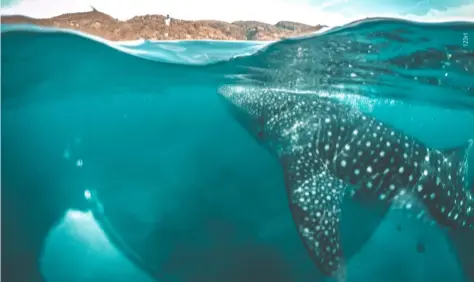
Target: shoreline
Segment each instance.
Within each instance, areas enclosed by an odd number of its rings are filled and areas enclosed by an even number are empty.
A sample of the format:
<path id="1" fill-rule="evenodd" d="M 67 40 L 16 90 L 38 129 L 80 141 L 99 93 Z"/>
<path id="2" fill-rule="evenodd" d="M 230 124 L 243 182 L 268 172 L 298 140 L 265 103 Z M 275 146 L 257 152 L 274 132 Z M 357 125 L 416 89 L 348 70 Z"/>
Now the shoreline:
<path id="1" fill-rule="evenodd" d="M 296 22 L 284 21 L 278 22 L 274 25 L 256 21 L 237 21 L 232 23 L 212 20 L 184 20 L 172 18 L 169 26 L 165 24 L 166 17 L 162 15 L 148 15 L 136 16 L 128 20 L 122 21 L 94 9 L 89 12 L 69 13 L 50 18 L 33 18 L 20 15 L 10 15 L 1 17 L 2 24 L 31 24 L 44 27 L 73 30 L 99 37 L 115 42 L 133 42 L 141 40 L 171 41 L 182 40 L 212 40 L 233 41 L 262 41 L 267 42 L 276 41 L 290 37 L 296 37 L 315 33 L 326 27 L 322 25 L 313 26 Z"/>

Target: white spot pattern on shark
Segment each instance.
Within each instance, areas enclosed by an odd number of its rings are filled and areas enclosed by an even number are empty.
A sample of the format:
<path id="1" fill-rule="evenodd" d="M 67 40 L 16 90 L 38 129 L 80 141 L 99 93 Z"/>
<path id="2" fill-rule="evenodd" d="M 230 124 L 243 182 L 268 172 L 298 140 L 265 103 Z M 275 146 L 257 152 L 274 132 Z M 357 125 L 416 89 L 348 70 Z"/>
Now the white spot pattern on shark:
<path id="1" fill-rule="evenodd" d="M 230 87 L 222 87 L 219 92 L 229 103 L 239 122 L 274 154 L 278 157 L 283 167 L 288 197 L 293 217 L 301 237 L 314 262 L 325 274 L 340 277 L 345 269 L 343 252 L 340 243 L 339 224 L 341 212 L 341 203 L 344 196 L 370 195 L 389 204 L 396 202 L 410 210 L 413 205 L 408 196 L 414 196 L 422 202 L 433 219 L 444 226 L 474 229 L 474 200 L 465 180 L 468 154 L 473 144 L 471 139 L 466 146 L 442 151 L 426 147 L 423 143 L 393 127 L 330 98 L 313 95 L 304 95 L 282 91 L 263 90 L 237 91 Z"/>

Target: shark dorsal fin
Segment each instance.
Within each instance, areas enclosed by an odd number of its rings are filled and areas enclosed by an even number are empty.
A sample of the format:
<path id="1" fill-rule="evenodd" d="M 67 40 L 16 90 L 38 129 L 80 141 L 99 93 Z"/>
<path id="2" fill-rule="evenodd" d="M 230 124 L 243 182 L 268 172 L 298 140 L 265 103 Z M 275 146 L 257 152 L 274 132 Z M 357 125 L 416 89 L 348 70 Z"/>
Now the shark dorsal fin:
<path id="1" fill-rule="evenodd" d="M 469 155 L 474 143 L 474 139 L 470 139 L 466 145 L 456 147 L 448 149 L 443 150 L 442 153 L 444 157 L 444 161 L 449 167 L 448 173 L 454 180 L 455 184 L 467 189 L 468 181 L 467 177 L 468 171 Z"/>

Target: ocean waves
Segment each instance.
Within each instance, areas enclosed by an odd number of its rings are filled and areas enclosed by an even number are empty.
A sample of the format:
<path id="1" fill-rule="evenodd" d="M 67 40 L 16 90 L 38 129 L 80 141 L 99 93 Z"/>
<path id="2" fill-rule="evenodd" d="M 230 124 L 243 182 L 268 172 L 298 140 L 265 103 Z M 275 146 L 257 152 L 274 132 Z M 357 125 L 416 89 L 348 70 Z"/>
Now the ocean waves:
<path id="1" fill-rule="evenodd" d="M 15 90 L 13 85 L 19 85 L 18 81 L 41 80 L 41 77 L 62 77 L 71 84 L 64 76 L 80 71 L 90 72 L 88 79 L 81 81 L 81 85 L 93 84 L 105 77 L 112 78 L 117 82 L 134 78 L 141 84 L 156 90 L 152 85 L 167 87 L 184 83 L 247 84 L 282 88 L 300 91 L 326 91 L 378 98 L 436 104 L 442 107 L 459 107 L 471 110 L 474 106 L 474 45 L 462 41 L 465 35 L 474 34 L 474 24 L 467 22 L 435 23 L 421 23 L 390 19 L 369 19 L 340 27 L 329 29 L 314 35 L 274 42 L 180 41 L 162 41 L 112 42 L 75 32 L 23 25 L 19 26 L 2 26 L 2 65 L 9 70 L 2 79 L 2 88 L 6 99 L 13 93 L 24 92 Z"/>

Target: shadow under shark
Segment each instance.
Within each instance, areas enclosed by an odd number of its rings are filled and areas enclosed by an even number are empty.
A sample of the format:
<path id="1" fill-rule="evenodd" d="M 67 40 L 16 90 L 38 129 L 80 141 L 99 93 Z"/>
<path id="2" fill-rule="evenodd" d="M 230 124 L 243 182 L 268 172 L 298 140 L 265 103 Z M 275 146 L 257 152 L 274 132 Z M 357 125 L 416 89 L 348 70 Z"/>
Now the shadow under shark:
<path id="1" fill-rule="evenodd" d="M 345 281 L 346 273 L 343 252 L 340 241 L 340 223 L 342 203 L 345 195 L 362 199 L 376 198 L 388 207 L 394 203 L 405 209 L 415 211 L 417 217 L 423 217 L 425 209 L 431 218 L 443 226 L 468 231 L 474 230 L 474 198 L 467 185 L 468 154 L 474 142 L 470 139 L 467 145 L 447 150 L 429 148 L 419 141 L 392 127 L 331 98 L 266 88 L 255 89 L 224 86 L 219 91 L 239 123 L 273 154 L 277 157 L 282 165 L 291 213 L 301 238 L 313 261 L 322 272 L 341 281 Z M 422 203 L 423 209 L 416 208 L 416 203 Z"/>

